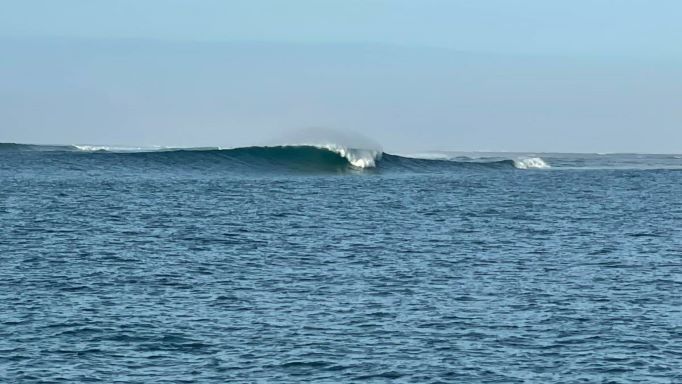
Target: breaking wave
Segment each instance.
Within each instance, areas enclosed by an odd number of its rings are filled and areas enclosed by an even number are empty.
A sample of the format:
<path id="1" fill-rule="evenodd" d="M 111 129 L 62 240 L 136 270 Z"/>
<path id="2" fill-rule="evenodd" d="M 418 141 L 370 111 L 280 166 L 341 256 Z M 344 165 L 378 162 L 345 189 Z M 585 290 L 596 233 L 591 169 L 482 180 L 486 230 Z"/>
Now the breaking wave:
<path id="1" fill-rule="evenodd" d="M 449 157 L 434 155 L 417 155 L 413 156 L 389 154 L 377 149 L 352 148 L 337 144 L 316 144 L 242 147 L 234 148 L 206 147 L 183 148 L 161 147 L 137 147 L 82 145 L 40 145 L 0 143 L 0 151 L 39 152 L 62 152 L 103 157 L 114 156 L 118 159 L 124 158 L 142 160 L 149 164 L 163 164 L 176 166 L 213 166 L 228 163 L 231 169 L 254 169 L 278 171 L 283 169 L 299 171 L 320 171 L 397 170 L 424 171 L 445 171 L 455 168 L 503 169 L 535 169 L 550 168 L 543 159 L 537 157 L 521 158 L 485 158 Z"/>
<path id="2" fill-rule="evenodd" d="M 541 158 L 537 157 L 531 157 L 529 158 L 525 158 L 515 159 L 514 162 L 515 167 L 519 169 L 545 169 L 550 168 L 550 165 Z"/>
<path id="3" fill-rule="evenodd" d="M 327 144 L 318 147 L 323 148 L 336 153 L 347 160 L 351 165 L 360 168 L 371 168 L 375 167 L 377 162 L 381 159 L 383 152 L 379 150 L 371 149 L 355 149 L 335 144 Z"/>

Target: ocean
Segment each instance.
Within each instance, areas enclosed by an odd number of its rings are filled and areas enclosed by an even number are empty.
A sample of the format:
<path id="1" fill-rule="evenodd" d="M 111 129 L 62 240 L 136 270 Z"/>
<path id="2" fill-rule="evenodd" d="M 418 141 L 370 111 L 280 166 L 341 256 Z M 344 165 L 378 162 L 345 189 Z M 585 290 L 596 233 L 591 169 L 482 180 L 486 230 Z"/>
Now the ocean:
<path id="1" fill-rule="evenodd" d="M 682 383 L 682 155 L 610 154 L 527 154 L 438 152 L 408 155 L 330 146 L 158 149 L 0 144 L 0 382 L 13 383 L 257 383 L 344 382 L 452 383 Z"/>

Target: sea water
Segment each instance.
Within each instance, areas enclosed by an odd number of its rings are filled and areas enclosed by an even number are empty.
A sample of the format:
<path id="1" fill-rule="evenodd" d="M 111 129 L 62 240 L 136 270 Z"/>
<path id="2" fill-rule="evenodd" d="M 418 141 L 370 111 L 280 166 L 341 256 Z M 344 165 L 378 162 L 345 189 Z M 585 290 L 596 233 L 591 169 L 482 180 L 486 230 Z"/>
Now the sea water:
<path id="1" fill-rule="evenodd" d="M 679 155 L 481 154 L 436 153 L 407 156 L 326 146 L 183 150 L 116 150 L 100 147 L 1 145 L 0 150 L 0 381 L 10 383 L 64 382 L 177 383 L 275 382 L 556 383 L 682 383 L 682 160 Z"/>

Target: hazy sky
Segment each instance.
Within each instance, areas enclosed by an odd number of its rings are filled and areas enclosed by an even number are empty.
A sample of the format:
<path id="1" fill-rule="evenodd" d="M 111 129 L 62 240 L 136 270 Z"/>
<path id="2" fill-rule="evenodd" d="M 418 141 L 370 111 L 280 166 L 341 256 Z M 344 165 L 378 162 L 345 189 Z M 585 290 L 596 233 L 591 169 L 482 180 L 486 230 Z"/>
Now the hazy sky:
<path id="1" fill-rule="evenodd" d="M 682 152 L 682 0 L 619 0 L 549 1 L 543 0 L 399 1 L 346 0 L 286 1 L 117 0 L 0 1 L 0 142 L 231 146 L 265 143 L 299 128 L 320 127 L 361 132 L 379 142 L 388 150 L 454 149 L 465 150 Z"/>

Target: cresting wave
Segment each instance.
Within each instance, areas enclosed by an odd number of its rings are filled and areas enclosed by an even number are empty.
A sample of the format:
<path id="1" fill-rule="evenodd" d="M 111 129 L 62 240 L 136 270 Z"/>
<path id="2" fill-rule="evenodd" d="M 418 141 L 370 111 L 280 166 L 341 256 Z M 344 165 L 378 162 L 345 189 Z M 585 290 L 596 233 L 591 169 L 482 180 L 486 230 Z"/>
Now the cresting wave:
<path id="1" fill-rule="evenodd" d="M 0 143 L 0 151 L 31 152 L 58 152 L 103 155 L 132 158 L 143 158 L 165 164 L 195 164 L 204 160 L 213 163 L 219 161 L 230 162 L 232 167 L 238 168 L 283 169 L 308 171 L 381 170 L 392 170 L 403 169 L 415 171 L 424 170 L 444 170 L 450 168 L 520 169 L 549 168 L 548 164 L 541 158 L 485 158 L 477 159 L 445 158 L 389 154 L 377 149 L 350 148 L 339 144 L 316 144 L 240 147 L 236 148 L 205 147 L 183 148 L 161 147 L 133 147 L 82 145 L 41 145 Z"/>

